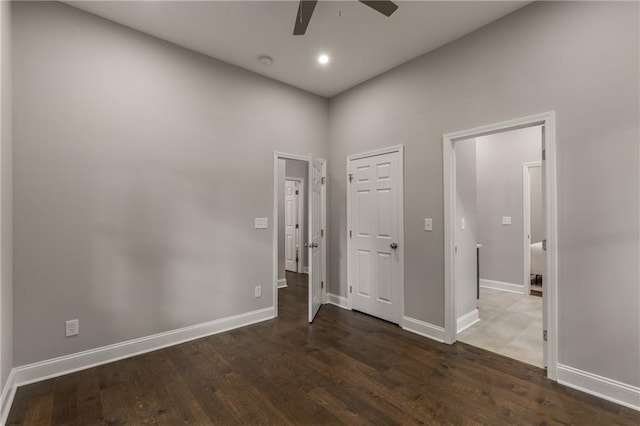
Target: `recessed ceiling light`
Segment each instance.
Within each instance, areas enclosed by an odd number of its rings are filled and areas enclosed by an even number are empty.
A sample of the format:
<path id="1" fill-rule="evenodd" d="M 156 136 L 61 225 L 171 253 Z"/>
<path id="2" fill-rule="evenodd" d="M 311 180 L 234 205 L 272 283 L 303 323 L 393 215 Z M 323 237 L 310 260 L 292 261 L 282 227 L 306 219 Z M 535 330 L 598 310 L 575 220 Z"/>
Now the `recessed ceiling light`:
<path id="1" fill-rule="evenodd" d="M 318 62 L 323 65 L 325 65 L 329 63 L 329 56 L 325 54 L 320 54 L 318 58 Z"/>

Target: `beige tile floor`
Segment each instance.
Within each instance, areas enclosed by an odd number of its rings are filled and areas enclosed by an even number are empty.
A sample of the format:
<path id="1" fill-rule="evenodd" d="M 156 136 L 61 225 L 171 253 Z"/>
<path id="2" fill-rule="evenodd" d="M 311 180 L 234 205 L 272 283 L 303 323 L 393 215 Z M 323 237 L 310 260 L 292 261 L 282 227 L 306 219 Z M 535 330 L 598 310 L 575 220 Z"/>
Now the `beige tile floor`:
<path id="1" fill-rule="evenodd" d="M 510 357 L 543 368 L 542 313 L 542 297 L 516 294 L 492 289 L 481 288 L 478 303 L 480 321 L 458 334 L 457 339 L 462 342 Z"/>

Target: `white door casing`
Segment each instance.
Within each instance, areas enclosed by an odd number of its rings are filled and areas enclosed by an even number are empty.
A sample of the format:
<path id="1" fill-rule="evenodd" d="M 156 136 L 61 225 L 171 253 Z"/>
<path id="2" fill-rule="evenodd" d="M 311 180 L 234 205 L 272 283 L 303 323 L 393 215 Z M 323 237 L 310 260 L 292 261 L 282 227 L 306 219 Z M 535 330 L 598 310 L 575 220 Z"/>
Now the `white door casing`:
<path id="1" fill-rule="evenodd" d="M 541 128 L 542 137 L 541 150 L 542 148 L 541 163 L 542 171 L 541 175 L 542 193 L 542 200 L 543 222 L 545 231 L 543 238 L 543 251 L 545 264 L 545 268 L 542 280 L 543 314 L 543 366 L 549 367 L 550 358 L 548 342 L 548 330 L 551 328 L 549 315 L 550 311 L 551 300 L 556 301 L 555 294 L 554 297 L 550 297 L 550 293 L 549 282 L 557 283 L 554 278 L 550 279 L 551 268 L 549 268 L 550 259 L 547 255 L 547 240 L 550 236 L 548 233 L 549 227 L 547 224 L 549 217 L 548 202 L 546 193 L 549 189 L 548 185 L 549 181 L 547 174 L 549 170 L 546 163 L 546 136 L 547 130 L 545 125 Z M 554 362 L 553 373 L 555 374 L 556 367 Z M 555 331 L 552 331 L 553 336 L 557 336 Z M 557 362 L 557 356 L 553 357 Z M 553 324 L 558 324 L 554 320 Z"/>
<path id="2" fill-rule="evenodd" d="M 320 307 L 323 302 L 323 272 L 324 268 L 323 261 L 323 248 L 324 232 L 322 228 L 323 214 L 323 166 L 321 162 L 313 158 L 309 164 L 309 216 L 308 223 L 309 235 L 308 240 L 309 278 L 309 289 L 308 293 L 309 301 L 309 322 L 312 322 Z"/>
<path id="3" fill-rule="evenodd" d="M 299 259 L 298 252 L 300 248 L 298 238 L 299 234 L 298 211 L 298 181 L 286 179 L 285 182 L 285 206 L 284 204 L 285 213 L 285 269 L 289 271 L 298 272 L 298 263 Z"/>
<path id="4" fill-rule="evenodd" d="M 531 181 L 530 174 L 532 168 L 541 167 L 541 162 L 537 161 L 535 162 L 531 162 L 523 163 L 523 179 L 522 177 L 523 188 L 522 192 L 523 196 L 523 231 L 524 253 L 524 276 L 523 281 L 525 290 L 525 294 L 530 294 L 531 286 L 531 246 L 532 240 L 531 219 Z M 541 200 L 544 203 L 544 193 Z M 544 128 L 541 129 L 542 133 L 544 132 Z M 544 212 L 544 204 L 542 207 Z"/>
<path id="5" fill-rule="evenodd" d="M 399 324 L 402 320 L 403 294 L 402 181 L 402 147 L 395 147 L 387 150 L 350 156 L 347 163 L 349 184 L 348 193 L 348 228 L 349 254 L 348 265 L 350 306 L 356 310 Z"/>

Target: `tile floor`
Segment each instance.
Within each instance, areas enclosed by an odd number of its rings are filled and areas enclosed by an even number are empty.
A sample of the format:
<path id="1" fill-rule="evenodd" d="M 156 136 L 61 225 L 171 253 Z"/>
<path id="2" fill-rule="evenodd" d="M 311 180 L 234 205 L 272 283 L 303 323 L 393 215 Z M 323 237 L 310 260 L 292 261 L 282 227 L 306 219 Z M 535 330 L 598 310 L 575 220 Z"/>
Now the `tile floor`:
<path id="1" fill-rule="evenodd" d="M 478 307 L 481 320 L 477 323 L 458 334 L 459 341 L 510 357 L 543 368 L 542 315 L 542 297 L 518 294 L 491 289 L 481 288 L 478 303 Z"/>

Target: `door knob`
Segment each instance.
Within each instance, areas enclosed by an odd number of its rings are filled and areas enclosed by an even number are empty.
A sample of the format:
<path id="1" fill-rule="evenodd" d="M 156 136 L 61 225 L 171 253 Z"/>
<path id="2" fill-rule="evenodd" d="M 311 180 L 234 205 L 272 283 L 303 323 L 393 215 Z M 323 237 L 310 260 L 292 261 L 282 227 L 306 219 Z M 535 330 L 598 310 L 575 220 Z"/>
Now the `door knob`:
<path id="1" fill-rule="evenodd" d="M 317 248 L 318 247 L 318 243 L 312 243 L 312 248 Z"/>
<path id="2" fill-rule="evenodd" d="M 397 249 L 398 246 L 397 243 L 394 242 L 390 244 L 391 249 Z"/>

